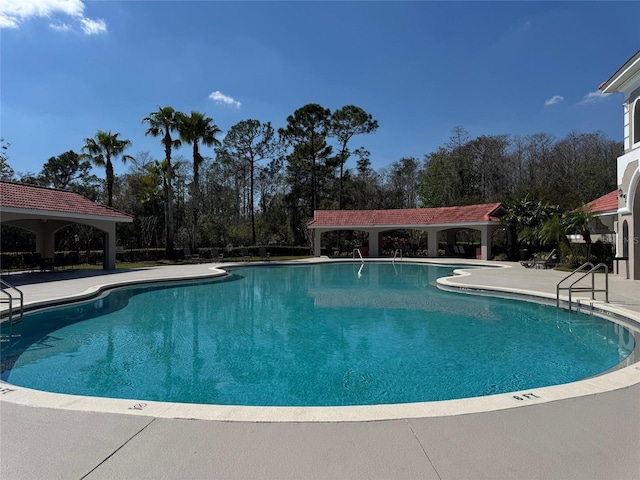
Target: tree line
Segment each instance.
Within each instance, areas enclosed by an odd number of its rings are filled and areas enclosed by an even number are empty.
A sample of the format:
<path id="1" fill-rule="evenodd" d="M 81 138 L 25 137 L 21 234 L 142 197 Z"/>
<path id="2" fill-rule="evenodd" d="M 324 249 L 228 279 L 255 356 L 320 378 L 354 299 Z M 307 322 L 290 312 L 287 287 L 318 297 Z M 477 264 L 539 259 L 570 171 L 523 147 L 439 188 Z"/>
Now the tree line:
<path id="1" fill-rule="evenodd" d="M 379 123 L 362 108 L 350 104 L 335 111 L 310 103 L 294 111 L 278 131 L 270 123 L 248 118 L 234 125 L 223 135 L 213 119 L 200 112 L 183 113 L 170 106 L 160 107 L 142 120 L 146 134 L 160 139 L 161 155 L 143 152 L 128 156 L 132 142 L 111 131 L 98 131 L 93 137 L 85 138 L 79 152 L 69 151 L 48 159 L 39 173 L 16 173 L 9 165 L 8 144 L 3 141 L 0 171 L 2 178 L 58 188 L 69 189 L 133 215 L 134 223 L 118 226 L 119 244 L 129 248 L 165 247 L 165 257 L 173 258 L 176 246 L 192 248 L 233 245 L 304 245 L 310 243 L 305 226 L 316 209 L 380 209 L 432 207 L 500 202 L 513 209 L 543 205 L 561 214 L 616 189 L 616 159 L 623 151 L 622 143 L 608 139 L 603 133 L 570 133 L 560 140 L 544 132 L 522 137 L 507 135 L 483 135 L 473 139 L 463 127 L 454 127 L 447 143 L 420 159 L 412 156 L 398 159 L 376 172 L 371 166 L 370 153 L 363 145 L 354 146 L 355 138 L 375 133 Z M 523 223 L 512 228 L 517 239 L 512 247 L 532 239 Z M 129 164 L 126 174 L 114 175 L 113 162 L 119 160 Z M 106 169 L 104 180 L 92 174 L 92 164 Z M 182 146 L 190 146 L 190 156 L 182 155 Z"/>

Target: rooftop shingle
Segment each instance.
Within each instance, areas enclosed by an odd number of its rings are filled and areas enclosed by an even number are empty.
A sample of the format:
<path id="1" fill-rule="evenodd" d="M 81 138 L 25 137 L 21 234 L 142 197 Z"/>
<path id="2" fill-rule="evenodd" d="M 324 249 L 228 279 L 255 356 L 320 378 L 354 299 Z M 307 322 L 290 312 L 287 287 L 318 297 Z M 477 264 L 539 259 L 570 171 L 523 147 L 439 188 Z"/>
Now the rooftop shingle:
<path id="1" fill-rule="evenodd" d="M 618 191 L 616 190 L 598 198 L 586 204 L 585 204 L 583 208 L 593 213 L 599 213 L 609 211 L 617 211 L 618 207 Z"/>
<path id="2" fill-rule="evenodd" d="M 0 209 L 10 208 L 34 210 L 71 214 L 96 216 L 129 219 L 130 216 L 113 208 L 98 204 L 79 194 L 70 191 L 54 189 L 32 185 L 4 181 L 0 181 Z"/>
<path id="3" fill-rule="evenodd" d="M 380 226 L 407 226 L 475 223 L 498 221 L 504 207 L 499 203 L 449 207 L 405 209 L 371 210 L 315 210 L 314 219 L 307 225 L 312 228 L 325 227 Z"/>

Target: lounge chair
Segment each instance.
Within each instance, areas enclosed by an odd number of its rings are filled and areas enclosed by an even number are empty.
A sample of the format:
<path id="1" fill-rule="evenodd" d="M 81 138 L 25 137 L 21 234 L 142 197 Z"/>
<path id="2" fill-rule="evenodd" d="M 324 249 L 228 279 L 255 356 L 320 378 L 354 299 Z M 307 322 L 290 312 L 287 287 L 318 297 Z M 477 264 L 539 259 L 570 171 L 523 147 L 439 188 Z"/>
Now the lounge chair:
<path id="1" fill-rule="evenodd" d="M 520 261 L 520 264 L 526 268 L 532 268 L 535 264 L 536 260 L 535 258 L 531 258 L 528 260 Z"/>
<path id="2" fill-rule="evenodd" d="M 189 248 L 190 247 L 184 247 L 184 259 L 187 261 L 196 261 L 200 262 L 200 259 L 199 254 L 192 254 Z"/>
<path id="3" fill-rule="evenodd" d="M 556 248 L 545 258 L 539 258 L 534 261 L 534 268 L 541 268 L 545 269 L 550 268 L 557 266 L 558 262 L 555 257 L 556 253 Z"/>
<path id="4" fill-rule="evenodd" d="M 241 250 L 242 259 L 243 261 L 247 261 L 251 260 L 252 256 L 250 255 L 247 247 L 242 247 Z"/>
<path id="5" fill-rule="evenodd" d="M 224 259 L 224 254 L 220 252 L 218 248 L 212 248 L 211 250 L 212 254 L 212 258 L 214 261 L 217 260 L 222 261 L 223 257 Z"/>
<path id="6" fill-rule="evenodd" d="M 259 247 L 259 255 L 262 261 L 263 260 L 269 260 L 270 256 L 270 253 L 266 251 L 266 248 L 264 247 Z"/>

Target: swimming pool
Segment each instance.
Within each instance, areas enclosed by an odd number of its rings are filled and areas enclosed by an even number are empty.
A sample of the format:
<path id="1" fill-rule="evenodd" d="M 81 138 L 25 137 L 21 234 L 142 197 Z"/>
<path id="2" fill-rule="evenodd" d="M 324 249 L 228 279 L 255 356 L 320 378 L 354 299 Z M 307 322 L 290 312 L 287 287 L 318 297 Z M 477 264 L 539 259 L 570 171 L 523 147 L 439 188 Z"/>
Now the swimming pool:
<path id="1" fill-rule="evenodd" d="M 163 401 L 242 405 L 362 405 L 428 401 L 479 396 L 570 382 L 602 373 L 623 361 L 634 348 L 633 338 L 625 329 L 595 316 L 571 314 L 548 306 L 445 292 L 429 285 L 437 278 L 452 272 L 452 267 L 381 263 L 284 266 L 238 268 L 222 280 L 118 289 L 95 301 L 31 314 L 24 323 L 22 353 L 1 377 L 13 384 L 60 393 Z M 15 358 L 19 350 L 7 354 Z"/>

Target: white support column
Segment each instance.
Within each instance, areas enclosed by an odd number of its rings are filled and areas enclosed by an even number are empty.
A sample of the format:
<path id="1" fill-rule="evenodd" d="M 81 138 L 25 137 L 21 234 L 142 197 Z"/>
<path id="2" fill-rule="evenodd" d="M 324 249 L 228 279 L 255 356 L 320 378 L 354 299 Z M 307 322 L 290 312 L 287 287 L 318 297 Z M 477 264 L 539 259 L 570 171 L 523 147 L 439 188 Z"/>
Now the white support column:
<path id="1" fill-rule="evenodd" d="M 42 255 L 45 249 L 45 240 L 44 227 L 41 225 L 39 225 L 31 229 L 35 236 L 35 252 L 39 253 Z"/>
<path id="2" fill-rule="evenodd" d="M 321 255 L 321 236 L 322 232 L 320 229 L 316 228 L 315 230 L 314 228 L 314 256 L 316 257 L 320 257 Z"/>
<path id="3" fill-rule="evenodd" d="M 53 258 L 55 253 L 55 234 L 56 226 L 49 222 L 45 221 L 42 225 L 41 238 L 39 242 L 37 236 L 37 246 L 41 247 L 40 253 L 43 258 Z"/>
<path id="4" fill-rule="evenodd" d="M 378 230 L 368 230 L 369 242 L 369 257 L 379 257 L 379 234 Z"/>
<path id="5" fill-rule="evenodd" d="M 104 240 L 103 263 L 103 270 L 116 270 L 116 226 L 115 222 L 110 224 L 105 226 L 104 231 Z"/>
<path id="6" fill-rule="evenodd" d="M 480 228 L 481 234 L 481 260 L 488 260 L 491 252 L 491 237 L 492 229 L 489 225 L 485 225 Z"/>
<path id="7" fill-rule="evenodd" d="M 439 230 L 434 228 L 427 228 L 426 230 L 428 235 L 427 242 L 428 257 L 438 257 L 438 234 Z"/>

